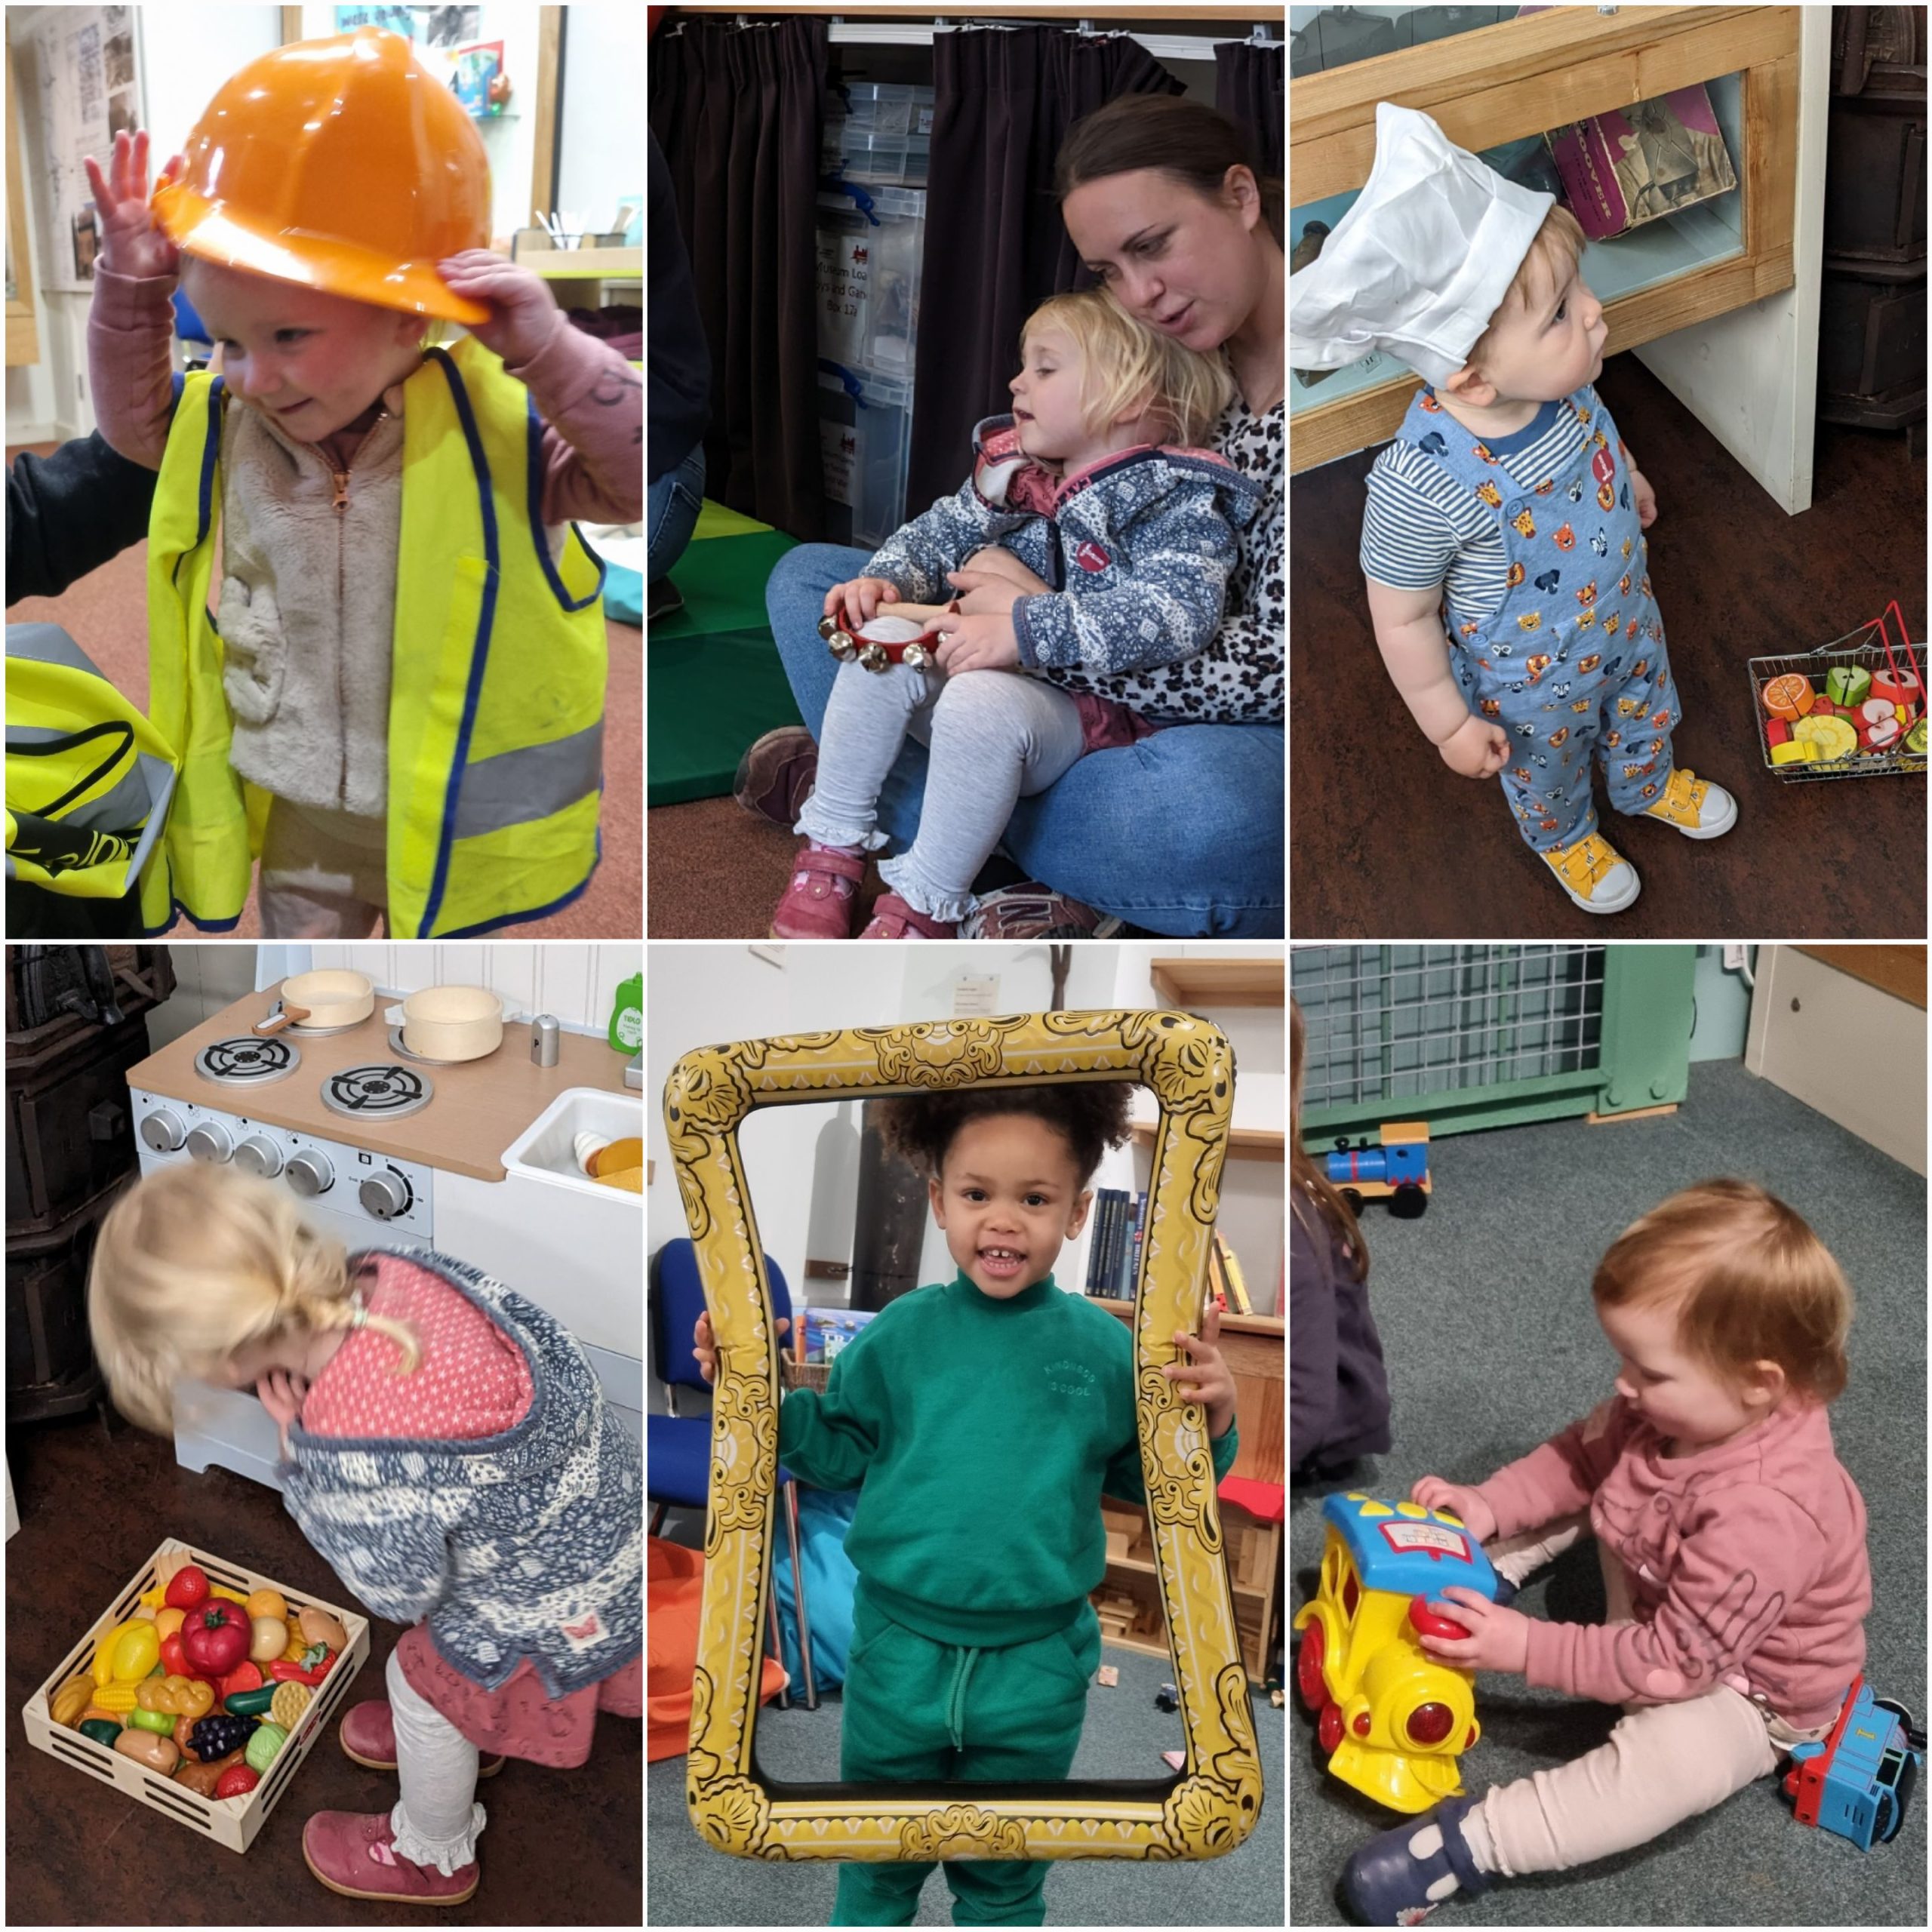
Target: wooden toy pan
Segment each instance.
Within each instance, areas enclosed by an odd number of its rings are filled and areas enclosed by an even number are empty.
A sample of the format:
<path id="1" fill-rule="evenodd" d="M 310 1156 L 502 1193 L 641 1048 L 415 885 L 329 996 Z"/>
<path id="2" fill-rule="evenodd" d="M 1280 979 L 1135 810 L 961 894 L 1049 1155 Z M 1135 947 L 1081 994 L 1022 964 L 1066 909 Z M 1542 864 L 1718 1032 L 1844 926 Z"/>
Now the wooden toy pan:
<path id="1" fill-rule="evenodd" d="M 701 1048 L 672 1069 L 663 1094 L 666 1128 L 718 1349 L 704 1596 L 693 1703 L 687 1794 L 693 1824 L 709 1844 L 732 1855 L 773 1860 L 1205 1859 L 1233 1850 L 1254 1827 L 1263 1796 L 1256 1733 L 1229 1589 L 1204 1417 L 1160 1371 L 1177 1358 L 1173 1334 L 1196 1330 L 1232 1103 L 1233 1055 L 1220 1029 L 1194 1015 L 1155 1010 L 1055 1012 L 826 1032 Z M 753 1108 L 940 1089 L 1102 1080 L 1139 1081 L 1159 1104 L 1133 1330 L 1139 1435 L 1156 1570 L 1169 1634 L 1186 1752 L 1182 1770 L 1162 1779 L 1011 1784 L 786 1784 L 764 1777 L 754 1754 L 775 1518 L 780 1363 L 762 1249 L 737 1137 Z"/>

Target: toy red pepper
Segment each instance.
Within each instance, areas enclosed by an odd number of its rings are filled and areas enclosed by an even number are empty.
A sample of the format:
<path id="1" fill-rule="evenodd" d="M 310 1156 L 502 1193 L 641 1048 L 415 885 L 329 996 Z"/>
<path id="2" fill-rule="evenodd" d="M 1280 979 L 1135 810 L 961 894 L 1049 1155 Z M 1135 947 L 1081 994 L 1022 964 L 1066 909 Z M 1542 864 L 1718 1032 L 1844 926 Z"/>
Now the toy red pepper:
<path id="1" fill-rule="evenodd" d="M 185 1656 L 192 1671 L 205 1676 L 219 1677 L 232 1670 L 248 1656 L 252 1628 L 243 1608 L 224 1598 L 211 1598 L 192 1607 L 184 1620 L 180 1633 Z"/>
<path id="2" fill-rule="evenodd" d="M 306 1651 L 300 1664 L 278 1660 L 269 1666 L 269 1676 L 278 1681 L 293 1681 L 312 1687 L 319 1685 L 333 1666 L 337 1654 L 318 1644 Z"/>

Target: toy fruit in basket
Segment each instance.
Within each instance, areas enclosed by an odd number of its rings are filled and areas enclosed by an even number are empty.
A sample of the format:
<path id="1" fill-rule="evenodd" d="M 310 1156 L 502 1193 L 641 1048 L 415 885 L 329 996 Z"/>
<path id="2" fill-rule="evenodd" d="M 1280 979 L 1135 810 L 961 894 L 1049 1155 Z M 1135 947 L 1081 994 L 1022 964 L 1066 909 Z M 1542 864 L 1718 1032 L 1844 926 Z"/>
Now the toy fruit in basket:
<path id="1" fill-rule="evenodd" d="M 1920 717 L 1912 726 L 1905 739 L 1905 749 L 1914 755 L 1923 755 L 1927 752 L 1928 743 L 1928 725 L 1927 719 Z"/>
<path id="2" fill-rule="evenodd" d="M 189 1666 L 198 1674 L 218 1676 L 230 1672 L 249 1657 L 252 1629 L 243 1608 L 226 1598 L 215 1598 L 195 1606 L 183 1623 L 181 1642 Z"/>
<path id="3" fill-rule="evenodd" d="M 1807 716 L 1801 718 L 1792 727 L 1793 741 L 1815 746 L 1817 758 L 1830 763 L 1850 756 L 1858 749 L 1858 733 L 1848 720 L 1835 716 L 1817 718 Z"/>
<path id="4" fill-rule="evenodd" d="M 1803 717 L 1812 711 L 1816 697 L 1810 679 L 1798 673 L 1785 673 L 1769 680 L 1763 688 L 1762 698 L 1765 709 L 1774 717 L 1791 720 Z"/>

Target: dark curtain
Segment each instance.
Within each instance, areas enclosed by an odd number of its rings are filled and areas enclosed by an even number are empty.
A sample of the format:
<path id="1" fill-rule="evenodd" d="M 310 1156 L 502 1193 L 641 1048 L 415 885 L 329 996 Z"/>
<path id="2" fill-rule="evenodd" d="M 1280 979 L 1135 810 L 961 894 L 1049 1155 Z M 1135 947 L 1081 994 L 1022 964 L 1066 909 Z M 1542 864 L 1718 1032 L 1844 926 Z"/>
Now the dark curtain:
<path id="1" fill-rule="evenodd" d="M 1268 46 L 1241 42 L 1223 42 L 1216 44 L 1216 107 L 1245 130 L 1257 156 L 1261 173 L 1282 179 L 1284 171 L 1284 45 L 1278 42 Z"/>
<path id="2" fill-rule="evenodd" d="M 791 16 L 737 27 L 718 18 L 688 14 L 651 41 L 648 78 L 648 120 L 670 170 L 712 367 L 712 426 L 705 441 L 707 496 L 805 541 L 823 540 L 824 519 L 817 379 L 815 239 L 821 103 L 826 72 L 827 23 L 823 17 Z"/>
<path id="3" fill-rule="evenodd" d="M 1060 141 L 1075 121 L 1122 94 L 1184 92 L 1184 87 L 1131 38 L 1081 35 L 1055 28 L 946 32 L 934 38 L 935 106 L 931 153 L 927 234 L 920 299 L 914 413 L 906 510 L 909 519 L 957 491 L 970 466 L 971 432 L 977 420 L 1009 406 L 1008 384 L 1017 370 L 1023 320 L 1038 301 L 1086 281 L 1051 189 Z"/>

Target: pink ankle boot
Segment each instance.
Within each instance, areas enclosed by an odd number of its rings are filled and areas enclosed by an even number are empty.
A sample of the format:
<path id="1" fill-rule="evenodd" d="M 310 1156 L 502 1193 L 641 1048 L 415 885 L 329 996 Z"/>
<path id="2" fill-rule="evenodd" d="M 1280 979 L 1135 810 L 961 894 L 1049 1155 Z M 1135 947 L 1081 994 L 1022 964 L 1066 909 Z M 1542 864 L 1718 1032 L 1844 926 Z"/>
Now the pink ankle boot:
<path id="1" fill-rule="evenodd" d="M 771 918 L 769 935 L 779 939 L 851 938 L 866 862 L 862 854 L 815 847 L 808 841 L 798 853 L 786 889 Z M 841 891 L 839 881 L 848 881 L 848 890 Z"/>
<path id="2" fill-rule="evenodd" d="M 897 893 L 888 891 L 875 901 L 871 920 L 859 936 L 863 939 L 951 938 L 958 936 L 957 923 L 934 919 L 916 911 Z"/>

